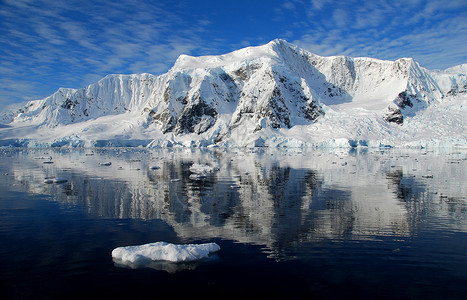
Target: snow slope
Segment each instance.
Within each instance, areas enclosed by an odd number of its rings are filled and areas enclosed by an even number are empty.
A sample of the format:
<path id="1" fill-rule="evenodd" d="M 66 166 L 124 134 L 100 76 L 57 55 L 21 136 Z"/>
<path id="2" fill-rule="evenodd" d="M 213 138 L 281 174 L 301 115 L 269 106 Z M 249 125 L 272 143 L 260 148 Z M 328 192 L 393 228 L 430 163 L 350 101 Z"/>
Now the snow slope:
<path id="1" fill-rule="evenodd" d="M 381 146 L 406 147 L 467 145 L 466 122 L 467 80 L 464 64 L 442 71 L 429 71 L 412 59 L 404 58 L 394 61 L 386 61 L 369 58 L 354 58 L 342 56 L 321 57 L 282 40 L 274 40 L 265 45 L 245 48 L 224 55 L 195 57 L 181 55 L 167 73 L 159 76 L 148 74 L 110 75 L 83 89 L 60 89 L 52 95 L 41 100 L 31 101 L 16 111 L 4 113 L 0 119 L 3 124 L 0 128 L 0 145 L 37 147 L 50 146 L 75 146 L 84 147 L 107 146 L 190 147 L 211 146 L 330 147 Z"/>

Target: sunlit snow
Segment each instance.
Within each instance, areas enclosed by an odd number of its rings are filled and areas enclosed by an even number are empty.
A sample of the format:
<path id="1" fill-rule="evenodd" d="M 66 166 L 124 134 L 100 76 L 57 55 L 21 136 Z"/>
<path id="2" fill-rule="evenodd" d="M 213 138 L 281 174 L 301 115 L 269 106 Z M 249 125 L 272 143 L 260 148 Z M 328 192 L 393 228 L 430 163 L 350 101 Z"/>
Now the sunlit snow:
<path id="1" fill-rule="evenodd" d="M 193 164 L 190 168 L 189 170 L 193 173 L 198 174 L 202 174 L 206 175 L 211 173 L 214 171 L 213 167 L 207 165 L 199 164 Z"/>
<path id="2" fill-rule="evenodd" d="M 208 257 L 211 253 L 219 251 L 220 247 L 216 243 L 194 244 L 188 244 L 182 245 L 163 242 L 156 242 L 142 245 L 121 247 L 115 248 L 112 252 L 112 258 L 121 264 L 142 264 L 149 263 L 153 261 L 164 261 L 176 263 L 197 261 Z"/>
<path id="3" fill-rule="evenodd" d="M 46 178 L 44 181 L 44 183 L 50 184 L 53 183 L 63 183 L 67 182 L 67 179 L 59 178 Z"/>
<path id="4" fill-rule="evenodd" d="M 155 148 L 178 147 L 315 147 L 444 147 L 467 146 L 467 79 L 464 65 L 441 71 L 427 70 L 410 58 L 402 58 L 395 61 L 340 56 L 324 57 L 314 54 L 282 40 L 275 40 L 265 45 L 241 49 L 225 55 L 194 57 L 182 55 L 168 72 L 159 76 L 149 74 L 109 75 L 97 82 L 81 89 L 60 89 L 52 95 L 41 100 L 31 101 L 25 106 L 0 116 L 0 146 L 43 147 L 141 147 Z"/>

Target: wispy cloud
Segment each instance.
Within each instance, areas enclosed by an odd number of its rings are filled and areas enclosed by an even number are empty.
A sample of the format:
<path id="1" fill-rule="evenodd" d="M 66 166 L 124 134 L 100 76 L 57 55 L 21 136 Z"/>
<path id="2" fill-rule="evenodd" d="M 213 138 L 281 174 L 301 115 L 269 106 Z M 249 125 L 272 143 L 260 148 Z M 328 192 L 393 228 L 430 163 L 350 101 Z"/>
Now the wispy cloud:
<path id="1" fill-rule="evenodd" d="M 311 0 L 311 6 L 313 10 L 321 10 L 324 6 L 330 2 L 332 1 L 328 0 Z"/>
<path id="2" fill-rule="evenodd" d="M 333 13 L 332 18 L 334 23 L 339 27 L 341 27 L 348 26 L 347 11 L 341 8 L 338 8 L 333 11 Z"/>
<path id="3" fill-rule="evenodd" d="M 16 96 L 13 88 L 0 90 L 0 101 L 5 102 L 21 99 L 31 99 L 41 94 L 45 96 L 53 92 L 60 86 L 81 87 L 88 84 L 98 76 L 102 77 L 110 73 L 136 73 L 149 72 L 155 74 L 165 72 L 182 52 L 188 54 L 193 50 L 205 46 L 197 33 L 210 23 L 205 20 L 189 26 L 176 14 L 156 2 L 150 1 L 106 1 L 74 0 L 64 1 L 42 0 L 6 0 L 0 7 L 0 68 L 5 71 L 0 74 L 0 78 L 7 82 L 26 80 L 33 82 L 39 78 L 51 80 L 47 87 L 33 86 L 37 89 L 18 88 Z"/>
<path id="4" fill-rule="evenodd" d="M 287 1 L 283 3 L 282 7 L 286 9 L 291 10 L 295 9 L 295 5 L 294 3 L 290 1 Z"/>
<path id="5" fill-rule="evenodd" d="M 309 23 L 308 29 L 292 42 L 320 55 L 338 55 L 367 56 L 391 60 L 403 57 L 413 57 L 423 65 L 429 68 L 444 68 L 467 61 L 467 21 L 467 1 L 451 1 L 447 2 L 438 0 L 386 1 L 379 0 L 371 1 L 318 1 L 313 0 L 308 7 Z M 332 16 L 332 22 L 328 22 L 330 16 Z"/>
<path id="6" fill-rule="evenodd" d="M 380 0 L 368 1 L 350 0 L 346 1 L 330 0 L 273 0 L 269 2 L 238 0 L 214 1 L 131 0 L 125 1 L 99 0 L 1 0 L 0 5 L 0 102 L 8 102 L 45 97 L 61 86 L 78 88 L 94 82 L 110 73 L 147 73 L 160 74 L 168 70 L 180 54 L 199 55 L 225 53 L 244 46 L 265 43 L 277 37 L 285 38 L 317 54 L 326 55 L 368 56 L 383 59 L 395 59 L 406 56 L 413 57 L 428 68 L 444 68 L 467 61 L 467 2 L 463 0 L 398 0 L 388 1 Z"/>

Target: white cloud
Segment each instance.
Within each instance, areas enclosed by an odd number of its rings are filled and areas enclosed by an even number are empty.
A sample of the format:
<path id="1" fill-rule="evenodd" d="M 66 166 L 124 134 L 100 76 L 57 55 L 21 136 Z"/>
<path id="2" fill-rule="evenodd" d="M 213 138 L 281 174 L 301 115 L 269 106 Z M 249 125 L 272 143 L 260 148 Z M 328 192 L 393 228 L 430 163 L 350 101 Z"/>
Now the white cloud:
<path id="1" fill-rule="evenodd" d="M 158 74 L 166 71 L 174 62 L 180 53 L 191 54 L 192 51 L 205 47 L 199 36 L 204 26 L 210 26 L 210 20 L 201 20 L 196 24 L 183 24 L 183 20 L 176 14 L 159 6 L 157 2 L 135 1 L 75 0 L 61 1 L 35 0 L 8 0 L 0 5 L 0 68 L 4 70 L 0 76 L 0 80 L 11 82 L 37 82 L 48 78 L 47 86 L 30 85 L 24 88 L 34 88 L 34 92 L 12 85 L 0 87 L 1 101 L 29 98 L 35 96 L 43 98 L 62 86 L 80 88 L 92 82 L 89 81 L 112 73 L 137 73 L 148 72 Z"/>
<path id="2" fill-rule="evenodd" d="M 311 5 L 313 9 L 321 10 L 328 2 L 331 2 L 328 0 L 311 0 Z"/>
<path id="3" fill-rule="evenodd" d="M 295 4 L 289 1 L 285 2 L 282 6 L 286 9 L 291 10 L 295 9 Z"/>
<path id="4" fill-rule="evenodd" d="M 218 28 L 219 21 L 202 12 L 190 19 L 192 12 L 186 9 L 186 3 L 171 1 L 150 1 L 70 0 L 64 1 L 42 0 L 4 0 L 0 5 L 0 82 L 33 82 L 31 86 L 0 87 L 0 97 L 22 99 L 34 96 L 45 97 L 61 86 L 80 88 L 110 73 L 162 73 L 171 67 L 180 54 L 198 55 L 207 54 L 221 54 L 244 46 L 261 44 L 277 37 L 286 38 L 302 47 L 321 55 L 369 56 L 384 59 L 396 59 L 403 56 L 412 56 L 425 66 L 431 68 L 442 68 L 467 61 L 465 50 L 467 46 L 467 1 L 415 0 L 374 1 L 292 0 L 278 2 L 271 10 L 277 14 L 276 18 L 264 19 L 265 33 L 254 33 L 247 25 L 245 31 L 225 32 Z M 237 17 L 246 24 L 257 12 L 250 11 Z"/>
<path id="5" fill-rule="evenodd" d="M 467 55 L 465 51 L 467 47 L 467 1 L 451 1 L 447 2 L 438 0 L 426 1 L 419 0 L 405 1 L 389 1 L 376 0 L 363 2 L 357 1 L 336 2 L 332 4 L 327 1 L 313 1 L 308 10 L 312 11 L 313 17 L 308 19 L 309 29 L 296 38 L 293 42 L 317 54 L 324 55 L 336 55 L 367 56 L 384 59 L 396 59 L 402 57 L 413 57 L 426 67 L 431 68 L 444 68 L 467 61 Z M 316 9 L 322 9 L 321 15 L 316 15 Z M 328 22 L 331 13 L 333 23 Z"/>
<path id="6" fill-rule="evenodd" d="M 334 10 L 333 15 L 333 20 L 335 24 L 339 27 L 343 27 L 348 26 L 347 21 L 348 23 L 347 13 L 344 9 L 340 8 L 338 8 Z"/>

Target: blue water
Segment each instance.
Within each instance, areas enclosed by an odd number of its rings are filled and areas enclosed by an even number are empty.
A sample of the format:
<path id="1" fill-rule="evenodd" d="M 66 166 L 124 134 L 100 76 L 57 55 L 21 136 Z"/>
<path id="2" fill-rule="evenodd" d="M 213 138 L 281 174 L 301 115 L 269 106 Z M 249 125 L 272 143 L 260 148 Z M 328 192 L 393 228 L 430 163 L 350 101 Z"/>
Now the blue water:
<path id="1" fill-rule="evenodd" d="M 116 299 L 159 298 L 163 296 L 204 296 L 220 298 L 232 296 L 259 296 L 264 299 L 282 296 L 319 299 L 466 299 L 467 291 L 467 151 L 368 151 L 235 150 L 152 150 L 115 148 L 90 150 L 47 150 L 3 149 L 0 156 L 0 289 L 3 299 L 90 299 L 106 297 Z M 116 247 L 157 242 L 185 243 L 217 242 L 222 250 L 204 261 L 188 264 L 167 264 L 163 267 L 145 266 L 134 268 L 115 265 L 110 252 Z M 215 171 L 201 180 L 190 179 L 190 168 L 194 163 L 211 165 Z M 62 179 L 66 182 L 47 184 L 44 179 Z"/>

